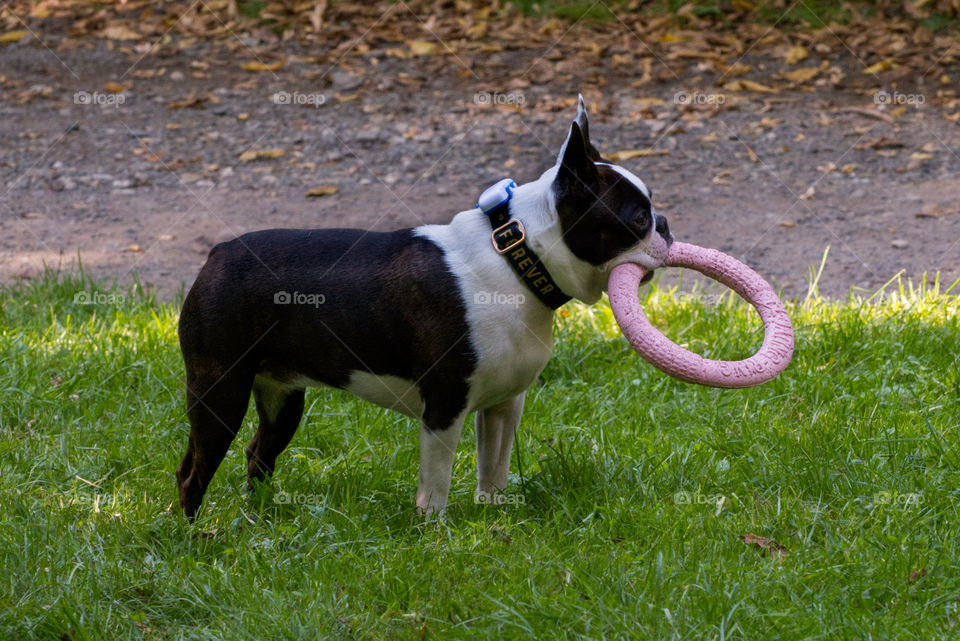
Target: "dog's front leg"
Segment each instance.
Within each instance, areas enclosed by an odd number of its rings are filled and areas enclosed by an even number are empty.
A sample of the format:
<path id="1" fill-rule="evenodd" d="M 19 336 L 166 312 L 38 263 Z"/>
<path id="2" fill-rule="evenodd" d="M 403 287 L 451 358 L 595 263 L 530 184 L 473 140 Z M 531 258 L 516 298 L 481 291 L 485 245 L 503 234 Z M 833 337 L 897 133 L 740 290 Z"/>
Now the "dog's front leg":
<path id="1" fill-rule="evenodd" d="M 455 452 L 462 430 L 464 414 L 459 414 L 452 422 L 439 429 L 431 426 L 426 416 L 420 427 L 420 463 L 418 489 L 416 502 L 418 511 L 428 517 L 432 515 L 442 517 L 448 501 Z"/>
<path id="2" fill-rule="evenodd" d="M 510 458 L 516 429 L 521 417 L 524 400 L 524 392 L 505 402 L 477 412 L 476 417 L 477 452 L 477 471 L 478 483 L 476 493 L 478 502 L 497 503 L 496 494 L 505 490 L 508 478 Z"/>

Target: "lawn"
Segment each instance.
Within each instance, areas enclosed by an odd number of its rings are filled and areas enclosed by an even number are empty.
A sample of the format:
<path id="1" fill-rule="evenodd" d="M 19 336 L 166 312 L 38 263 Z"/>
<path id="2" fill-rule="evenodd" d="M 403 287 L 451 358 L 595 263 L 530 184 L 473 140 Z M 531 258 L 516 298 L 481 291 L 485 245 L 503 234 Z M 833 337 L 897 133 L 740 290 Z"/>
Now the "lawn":
<path id="1" fill-rule="evenodd" d="M 665 377 L 630 351 L 607 306 L 568 306 L 557 318 L 555 356 L 529 394 L 514 456 L 510 505 L 475 505 L 472 418 L 458 452 L 448 522 L 424 524 L 413 512 L 417 461 L 416 426 L 407 419 L 331 390 L 312 391 L 300 431 L 280 460 L 274 485 L 246 494 L 244 447 L 253 434 L 254 410 L 214 480 L 197 523 L 188 525 L 176 504 L 174 472 L 185 447 L 187 430 L 176 328 L 178 305 L 96 285 L 77 277 L 52 276 L 0 293 L 0 639 L 428 639 L 432 638 L 657 639 L 956 639 L 960 628 L 960 458 L 956 430 L 960 407 L 960 315 L 954 294 L 928 282 L 915 290 L 894 281 L 882 295 L 835 302 L 812 297 L 789 305 L 798 334 L 795 361 L 775 382 L 738 392 L 697 387 Z M 759 344 L 759 324 L 750 308 L 707 291 L 687 295 L 653 288 L 645 304 L 649 316 L 674 339 L 712 357 L 740 358 Z M 747 533 L 768 539 L 766 550 L 742 538 Z"/>

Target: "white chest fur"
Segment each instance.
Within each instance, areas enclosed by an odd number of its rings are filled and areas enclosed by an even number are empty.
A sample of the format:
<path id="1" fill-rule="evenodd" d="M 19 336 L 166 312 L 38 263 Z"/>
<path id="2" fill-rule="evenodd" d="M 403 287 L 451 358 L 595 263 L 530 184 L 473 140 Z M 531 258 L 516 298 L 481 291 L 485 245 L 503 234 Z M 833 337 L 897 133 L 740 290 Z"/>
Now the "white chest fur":
<path id="1" fill-rule="evenodd" d="M 457 279 L 466 307 L 471 342 L 478 358 L 477 367 L 470 380 L 468 412 L 500 403 L 524 391 L 544 368 L 552 352 L 552 311 L 538 301 L 530 290 L 516 278 L 506 259 L 495 252 L 489 242 L 490 224 L 483 213 L 475 209 L 459 213 L 449 225 L 428 225 L 417 228 L 416 233 L 433 241 L 444 250 L 447 262 Z"/>

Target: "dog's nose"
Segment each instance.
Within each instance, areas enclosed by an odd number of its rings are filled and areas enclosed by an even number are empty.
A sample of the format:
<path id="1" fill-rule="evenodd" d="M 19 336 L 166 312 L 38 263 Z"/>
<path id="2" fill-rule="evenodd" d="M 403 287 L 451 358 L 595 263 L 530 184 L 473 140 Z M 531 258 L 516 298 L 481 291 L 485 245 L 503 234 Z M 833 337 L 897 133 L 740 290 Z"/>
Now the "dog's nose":
<path id="1" fill-rule="evenodd" d="M 655 213 L 656 224 L 655 229 L 667 242 L 669 244 L 673 242 L 673 237 L 669 230 L 667 219 L 663 216 Z"/>

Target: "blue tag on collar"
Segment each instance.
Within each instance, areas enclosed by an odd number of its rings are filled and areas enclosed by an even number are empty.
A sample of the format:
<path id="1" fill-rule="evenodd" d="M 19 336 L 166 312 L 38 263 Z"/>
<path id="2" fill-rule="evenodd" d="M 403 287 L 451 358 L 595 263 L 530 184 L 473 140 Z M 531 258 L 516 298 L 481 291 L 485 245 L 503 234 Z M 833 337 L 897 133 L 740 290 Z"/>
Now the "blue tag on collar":
<path id="1" fill-rule="evenodd" d="M 496 209 L 509 201 L 512 196 L 513 191 L 517 185 L 512 179 L 504 178 L 484 191 L 479 198 L 476 206 L 481 209 L 484 213 L 488 213 Z"/>

